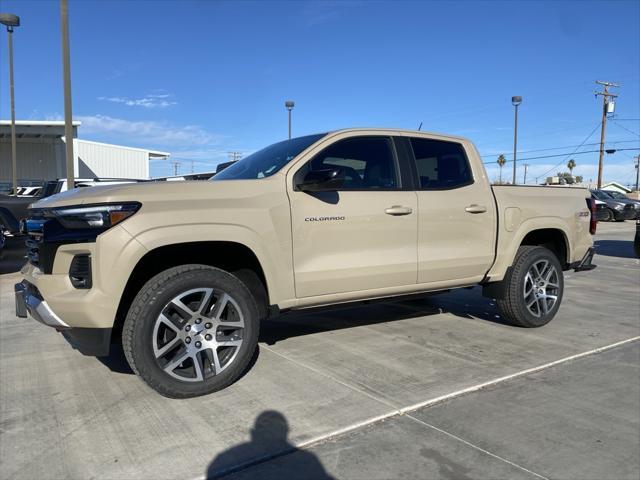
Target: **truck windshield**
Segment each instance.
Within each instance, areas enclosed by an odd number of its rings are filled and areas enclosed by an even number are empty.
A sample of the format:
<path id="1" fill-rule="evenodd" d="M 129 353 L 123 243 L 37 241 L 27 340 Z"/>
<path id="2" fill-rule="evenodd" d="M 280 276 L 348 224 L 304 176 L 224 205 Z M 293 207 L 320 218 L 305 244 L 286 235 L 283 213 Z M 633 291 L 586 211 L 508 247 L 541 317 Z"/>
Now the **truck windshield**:
<path id="1" fill-rule="evenodd" d="M 258 179 L 268 177 L 274 174 L 290 161 L 311 145 L 326 135 L 326 133 L 318 134 L 295 138 L 273 144 L 240 160 L 217 174 L 211 179 L 212 181 L 236 179 Z"/>

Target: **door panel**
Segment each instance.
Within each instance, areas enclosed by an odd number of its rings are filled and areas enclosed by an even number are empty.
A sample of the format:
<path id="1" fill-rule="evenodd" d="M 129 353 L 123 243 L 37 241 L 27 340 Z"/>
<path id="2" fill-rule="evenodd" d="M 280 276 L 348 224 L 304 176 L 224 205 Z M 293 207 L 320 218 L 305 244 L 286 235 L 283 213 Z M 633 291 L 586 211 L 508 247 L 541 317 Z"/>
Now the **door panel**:
<path id="1" fill-rule="evenodd" d="M 296 294 L 298 298 L 320 295 L 415 284 L 417 272 L 417 213 L 418 209 L 416 193 L 411 191 L 342 191 L 317 193 L 292 192 L 291 197 L 292 227 Z M 395 207 L 405 209 L 399 213 Z M 393 209 L 389 214 L 386 209 Z M 405 213 L 410 208 L 412 213 Z"/>
<path id="2" fill-rule="evenodd" d="M 415 285 L 417 276 L 417 197 L 414 191 L 403 191 L 400 172 L 392 140 L 387 136 L 357 135 L 336 140 L 300 167 L 293 175 L 293 185 L 299 185 L 310 171 L 334 171 L 345 179 L 339 191 L 306 193 L 295 189 L 290 192 L 293 244 L 293 253 L 296 293 L 297 298 L 382 288 Z"/>
<path id="3" fill-rule="evenodd" d="M 495 203 L 482 172 L 472 170 L 465 148 L 457 142 L 425 138 L 411 138 L 410 142 L 415 159 L 420 189 L 417 193 L 419 214 L 418 225 L 418 283 L 450 281 L 452 286 L 463 280 L 479 281 L 493 262 L 496 230 Z M 475 158 L 476 164 L 480 163 L 480 158 Z"/>
<path id="4" fill-rule="evenodd" d="M 477 277 L 480 281 L 494 260 L 495 223 L 495 209 L 492 197 L 487 199 L 485 190 L 475 184 L 458 189 L 437 191 L 417 191 L 419 212 L 418 243 L 418 283 L 456 280 Z M 486 207 L 486 211 L 481 213 L 473 213 L 477 208 L 468 208 L 472 206 Z"/>

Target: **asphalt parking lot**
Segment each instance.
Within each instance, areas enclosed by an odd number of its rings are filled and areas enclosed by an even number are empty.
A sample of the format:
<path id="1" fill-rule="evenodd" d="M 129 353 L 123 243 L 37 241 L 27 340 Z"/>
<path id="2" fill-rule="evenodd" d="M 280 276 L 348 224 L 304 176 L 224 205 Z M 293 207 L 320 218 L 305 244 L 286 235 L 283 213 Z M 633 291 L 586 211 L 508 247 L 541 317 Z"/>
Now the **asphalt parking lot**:
<path id="1" fill-rule="evenodd" d="M 288 314 L 264 324 L 253 368 L 233 386 L 217 394 L 188 400 L 168 400 L 153 392 L 131 373 L 119 354 L 102 360 L 82 356 L 68 346 L 60 334 L 33 321 L 14 317 L 13 285 L 20 277 L 15 271 L 21 260 L 15 240 L 0 266 L 0 479 L 126 479 L 203 478 L 227 474 L 232 478 L 337 478 L 341 479 L 434 478 L 493 478 L 638 479 L 640 475 L 640 262 L 633 255 L 634 222 L 599 224 L 597 270 L 584 273 L 567 272 L 565 297 L 558 316 L 542 329 L 520 329 L 502 323 L 491 300 L 482 297 L 478 289 L 464 290 L 418 300 L 372 304 L 312 313 Z"/>

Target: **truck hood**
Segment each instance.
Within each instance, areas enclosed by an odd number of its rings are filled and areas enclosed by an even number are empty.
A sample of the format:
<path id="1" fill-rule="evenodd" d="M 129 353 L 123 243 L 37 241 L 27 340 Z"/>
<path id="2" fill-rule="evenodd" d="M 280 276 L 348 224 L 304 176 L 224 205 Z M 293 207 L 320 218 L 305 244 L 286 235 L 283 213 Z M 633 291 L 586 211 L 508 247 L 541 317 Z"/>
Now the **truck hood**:
<path id="1" fill-rule="evenodd" d="M 149 203 L 162 202 L 199 202 L 218 199 L 231 199 L 241 197 L 257 196 L 272 190 L 274 182 L 270 179 L 248 180 L 202 181 L 163 181 L 87 187 L 78 188 L 48 197 L 32 204 L 30 208 L 50 208 L 77 205 L 129 202 Z"/>

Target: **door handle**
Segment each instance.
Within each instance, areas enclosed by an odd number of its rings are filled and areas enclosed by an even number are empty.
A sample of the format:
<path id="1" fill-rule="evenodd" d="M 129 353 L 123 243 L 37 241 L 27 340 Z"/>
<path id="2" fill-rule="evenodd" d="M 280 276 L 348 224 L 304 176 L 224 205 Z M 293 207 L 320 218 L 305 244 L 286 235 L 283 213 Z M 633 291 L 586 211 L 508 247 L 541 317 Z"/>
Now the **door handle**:
<path id="1" fill-rule="evenodd" d="M 484 206 L 475 204 L 471 204 L 465 208 L 465 211 L 472 214 L 485 213 L 488 209 Z"/>
<path id="2" fill-rule="evenodd" d="M 411 214 L 413 210 L 409 207 L 397 206 L 399 205 L 395 205 L 386 209 L 385 208 L 385 213 L 389 215 L 398 216 Z"/>

